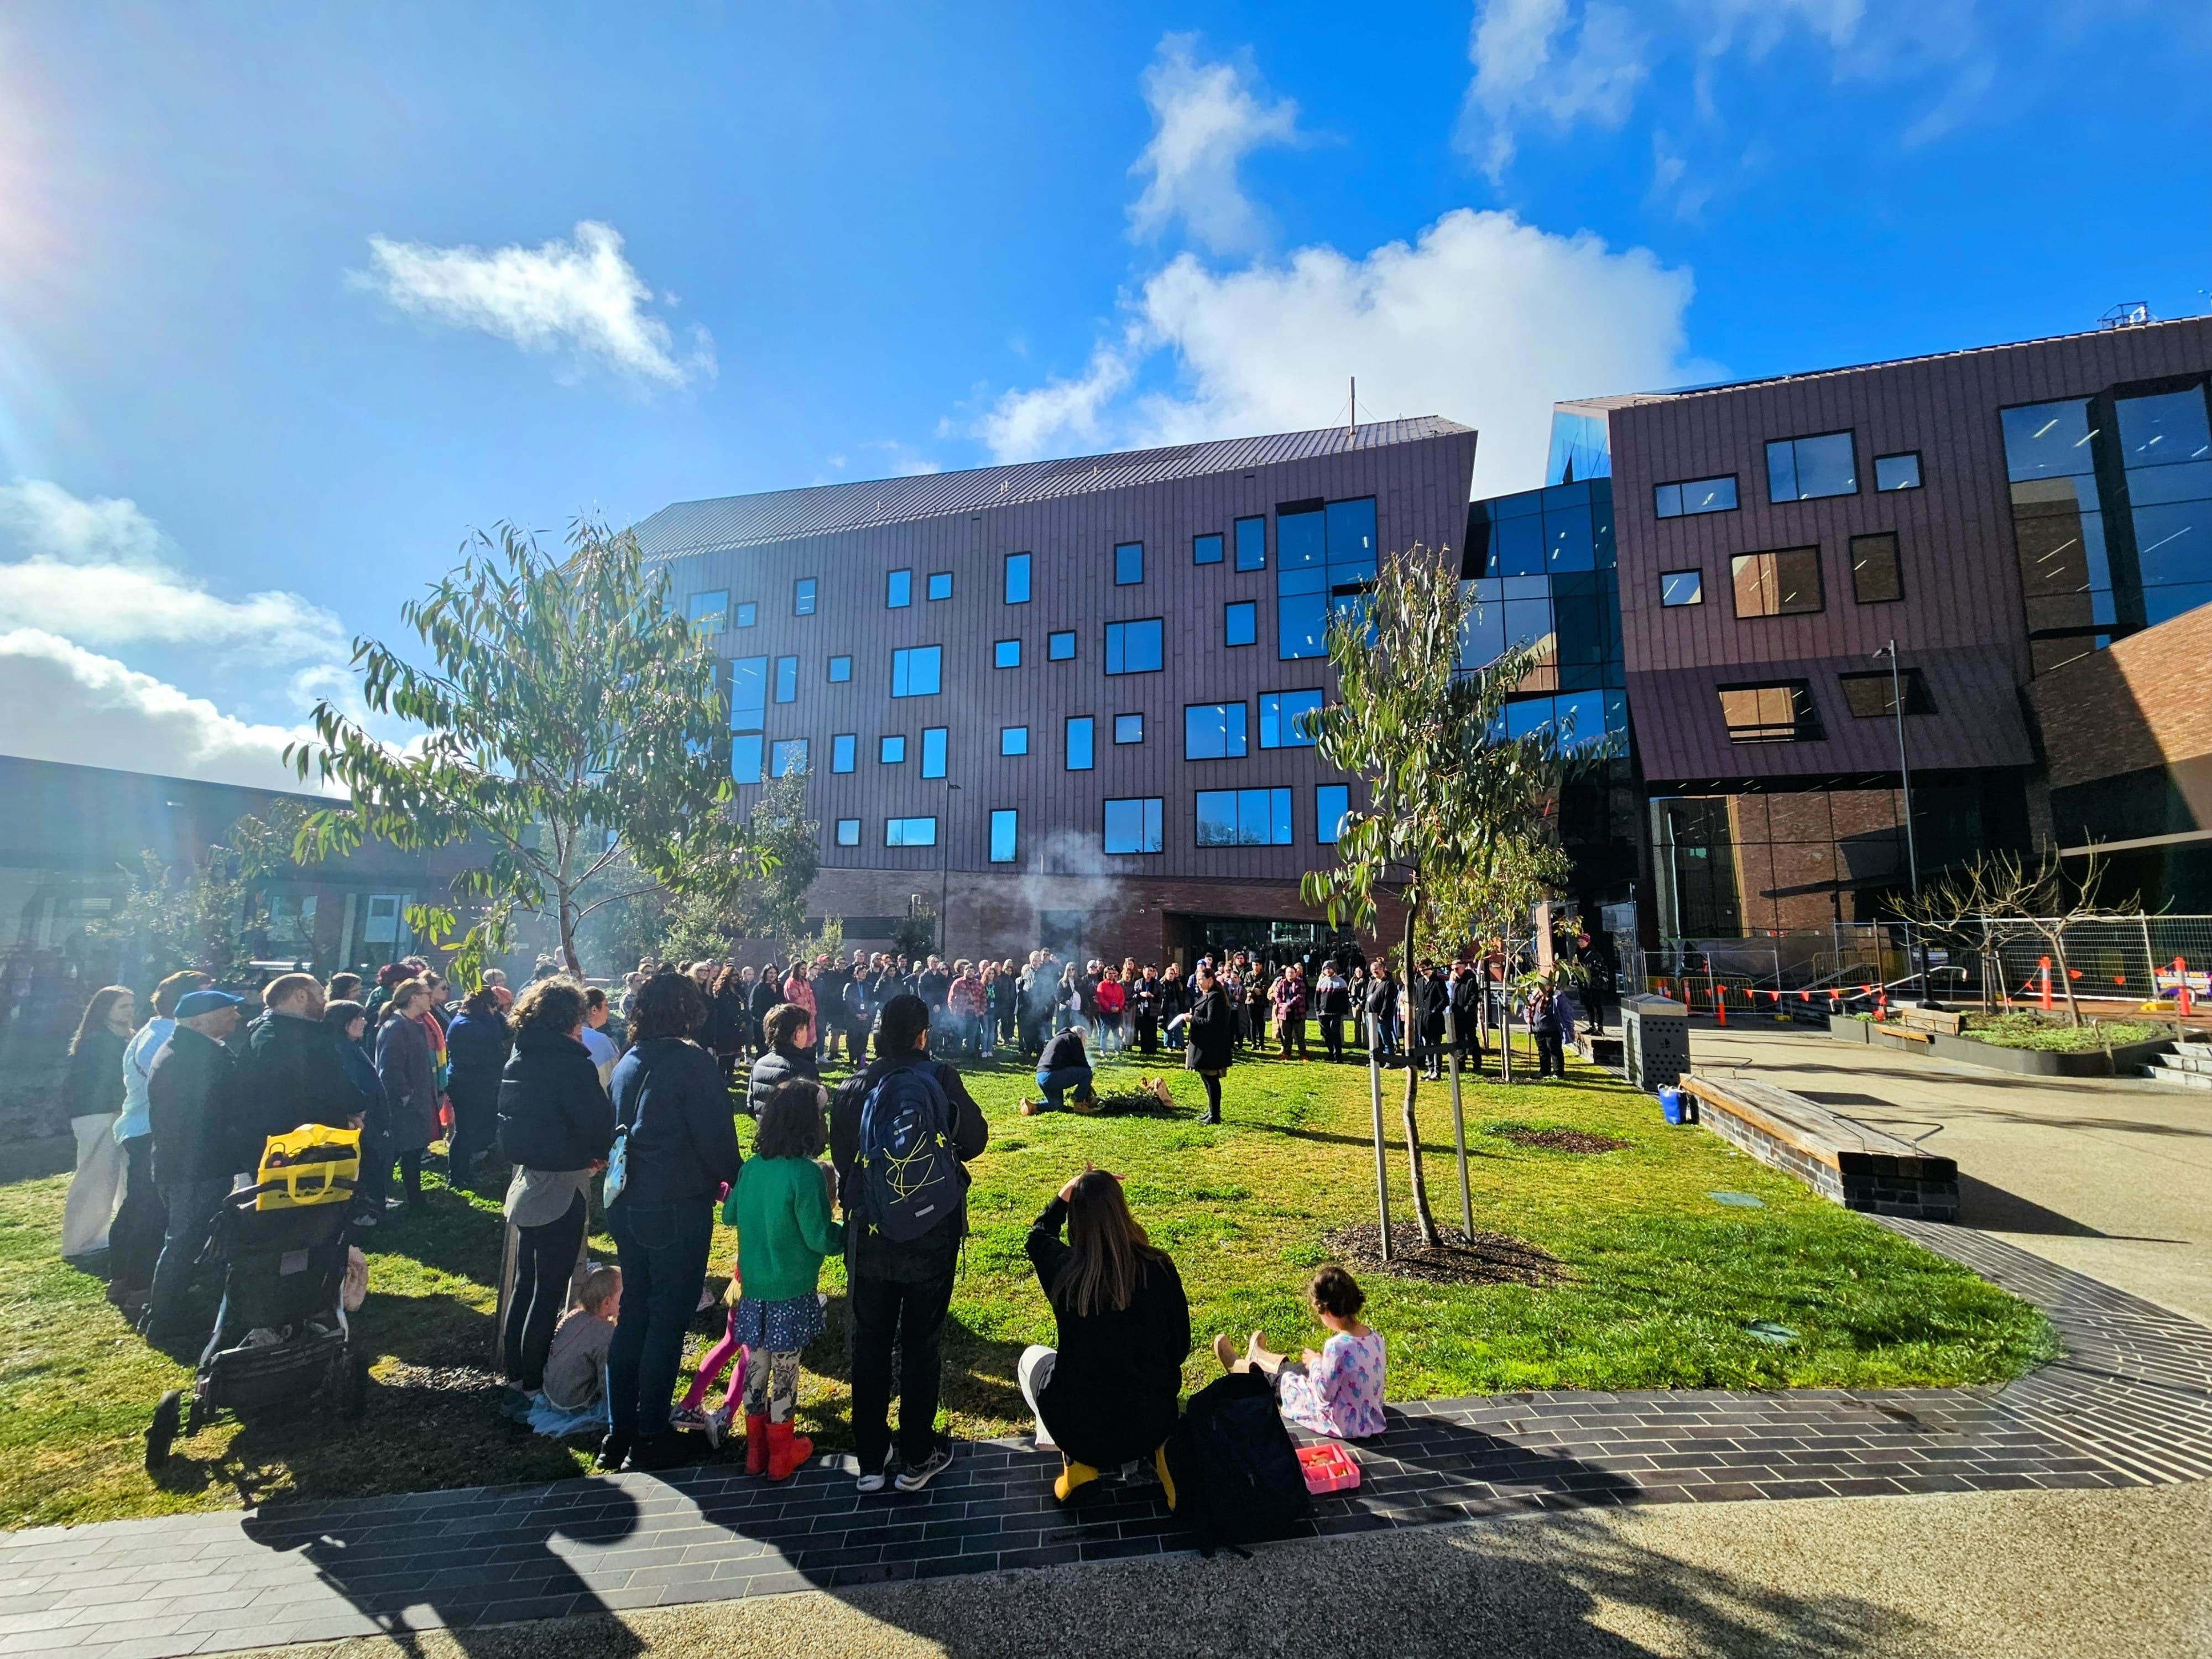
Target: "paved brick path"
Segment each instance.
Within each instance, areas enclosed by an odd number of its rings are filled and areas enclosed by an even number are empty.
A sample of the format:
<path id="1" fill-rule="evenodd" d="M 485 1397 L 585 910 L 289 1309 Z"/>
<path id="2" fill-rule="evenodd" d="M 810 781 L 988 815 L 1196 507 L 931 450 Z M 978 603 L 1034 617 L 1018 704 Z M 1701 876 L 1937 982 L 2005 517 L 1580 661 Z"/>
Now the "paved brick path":
<path id="1" fill-rule="evenodd" d="M 629 1475 L 0 1534 L 0 1656 L 64 1651 L 83 1659 L 151 1658 L 436 1626 L 460 1626 L 1171 1551 L 1186 1546 L 1152 1486 L 1109 1486 L 1073 1514 L 1048 1492 L 1057 1461 L 1009 1440 L 963 1447 L 955 1468 L 921 1494 L 859 1498 L 848 1474 L 822 1466 L 776 1489 L 717 1465 L 665 1478 Z M 1595 1504 L 2149 1484 L 2212 1476 L 2212 1330 L 1979 1234 L 1929 1224 L 1888 1224 L 2041 1305 L 2069 1350 L 2061 1361 L 2002 1389 L 1864 1391 L 1549 1393 L 1426 1402 L 1393 1410 L 1389 1432 L 1362 1448 L 1363 1487 L 1320 1501 L 1312 1532 L 1328 1534 Z"/>

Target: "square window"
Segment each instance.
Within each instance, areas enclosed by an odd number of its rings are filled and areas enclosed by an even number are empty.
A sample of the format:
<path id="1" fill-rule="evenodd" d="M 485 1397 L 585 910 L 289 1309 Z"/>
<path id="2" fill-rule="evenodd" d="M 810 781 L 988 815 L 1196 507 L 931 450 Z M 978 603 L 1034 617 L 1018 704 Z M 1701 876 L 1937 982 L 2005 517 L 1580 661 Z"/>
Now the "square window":
<path id="1" fill-rule="evenodd" d="M 1077 636 L 1073 629 L 1051 632 L 1048 636 L 1048 659 L 1053 661 L 1070 660 L 1075 658 Z"/>
<path id="2" fill-rule="evenodd" d="M 1255 645 L 1256 641 L 1256 603 L 1252 601 L 1230 602 L 1224 608 L 1224 645 L 1232 647 Z"/>
<path id="3" fill-rule="evenodd" d="M 1287 845 L 1291 842 L 1290 790 L 1285 787 L 1197 792 L 1195 817 L 1196 845 L 1201 848 Z"/>
<path id="4" fill-rule="evenodd" d="M 925 728 L 921 733 L 921 775 L 927 779 L 943 779 L 946 775 L 948 728 Z"/>
<path id="5" fill-rule="evenodd" d="M 1919 489 L 1923 483 L 1920 456 L 1917 451 L 1875 457 L 1875 486 L 1878 492 Z"/>
<path id="6" fill-rule="evenodd" d="M 1163 852 L 1163 801 L 1161 798 L 1131 798 L 1106 799 L 1103 814 L 1103 848 L 1108 854 L 1150 854 Z"/>
<path id="7" fill-rule="evenodd" d="M 1349 787 L 1342 784 L 1324 784 L 1316 787 L 1316 825 L 1317 843 L 1325 845 L 1334 844 L 1339 839 L 1344 819 L 1349 812 Z"/>
<path id="8" fill-rule="evenodd" d="M 937 572 L 928 575 L 927 586 L 927 599 L 932 602 L 947 600 L 952 596 L 953 575 L 949 572 Z"/>
<path id="9" fill-rule="evenodd" d="M 1753 685 L 1717 687 L 1721 710 L 1731 742 L 1741 744 L 1815 741 L 1823 737 L 1808 682 L 1802 680 Z"/>
<path id="10" fill-rule="evenodd" d="M 1769 441 L 1766 446 L 1771 499 L 1775 503 L 1856 494 L 1857 490 L 1853 434 L 1848 431 L 1819 435 Z"/>
<path id="11" fill-rule="evenodd" d="M 805 616 L 815 614 L 817 606 L 817 580 L 812 578 L 797 579 L 794 586 L 794 615 Z"/>
<path id="12" fill-rule="evenodd" d="M 937 818 L 931 817 L 896 817 L 886 820 L 884 845 L 888 848 L 927 848 L 935 846 L 937 838 Z"/>
<path id="13" fill-rule="evenodd" d="M 887 573 L 886 608 L 907 608 L 912 604 L 912 571 L 902 569 Z"/>
<path id="14" fill-rule="evenodd" d="M 758 607 L 757 602 L 747 601 L 739 603 L 736 607 L 735 627 L 741 629 L 748 629 L 757 626 Z"/>
<path id="15" fill-rule="evenodd" d="M 1195 566 L 1223 562 L 1224 556 L 1224 538 L 1218 532 L 1193 536 L 1193 562 Z"/>
<path id="16" fill-rule="evenodd" d="M 1662 572 L 1660 579 L 1662 604 L 1667 607 L 1695 605 L 1702 603 L 1702 573 L 1698 569 Z"/>
<path id="17" fill-rule="evenodd" d="M 1106 673 L 1109 675 L 1158 672 L 1163 668 L 1163 619 L 1146 620 L 1109 623 L 1106 627 Z"/>
<path id="18" fill-rule="evenodd" d="M 858 847 L 860 842 L 861 822 L 858 817 L 836 819 L 836 845 L 845 848 Z"/>
<path id="19" fill-rule="evenodd" d="M 894 651 L 891 695 L 894 698 L 938 695 L 940 688 L 941 646 L 897 649 Z"/>
<path id="20" fill-rule="evenodd" d="M 994 809 L 989 816 L 989 861 L 995 864 L 1014 863 L 1017 860 L 1018 816 L 1017 809 Z"/>
<path id="21" fill-rule="evenodd" d="M 733 731 L 759 732 L 764 725 L 768 697 L 768 657 L 763 656 L 734 659 L 731 665 L 731 687 L 730 690 L 731 726 Z"/>
<path id="22" fill-rule="evenodd" d="M 831 772 L 838 774 L 852 773 L 855 769 L 857 749 L 857 734 L 835 734 L 832 738 Z"/>
<path id="23" fill-rule="evenodd" d="M 1261 744 L 1262 750 L 1315 745 L 1316 737 L 1312 722 L 1322 707 L 1322 692 L 1316 690 L 1265 694 L 1261 698 Z"/>
<path id="24" fill-rule="evenodd" d="M 994 647 L 994 669 L 1012 669 L 1020 666 L 1022 657 L 1022 642 L 1018 639 L 995 641 Z"/>
<path id="25" fill-rule="evenodd" d="M 902 764 L 906 757 L 906 737 L 902 735 L 884 735 L 879 738 L 879 763 L 887 765 Z"/>
<path id="26" fill-rule="evenodd" d="M 1115 581 L 1117 586 L 1136 585 L 1142 583 L 1144 572 L 1144 544 L 1133 542 L 1116 544 L 1114 553 Z"/>
<path id="27" fill-rule="evenodd" d="M 1139 744 L 1144 741 L 1144 715 L 1140 713 L 1119 714 L 1115 717 L 1114 740 L 1117 745 Z"/>
<path id="28" fill-rule="evenodd" d="M 1003 757 L 1023 757 L 1030 753 L 1030 728 L 1025 726 L 1002 727 L 1000 752 Z"/>
<path id="29" fill-rule="evenodd" d="M 1065 769 L 1071 771 L 1093 769 L 1094 762 L 1095 720 L 1091 717 L 1070 717 L 1066 720 L 1064 732 Z"/>
<path id="30" fill-rule="evenodd" d="M 733 781 L 742 785 L 757 784 L 762 781 L 764 755 L 764 738 L 758 733 L 742 733 L 732 738 L 731 768 Z"/>
<path id="31" fill-rule="evenodd" d="M 1887 669 L 1838 675 L 1849 711 L 1856 719 L 1894 719 L 1897 692 L 1902 690 L 1905 716 L 1929 715 L 1936 712 L 1921 670 L 1905 667 L 1894 680 Z"/>
<path id="32" fill-rule="evenodd" d="M 775 701 L 779 703 L 789 703 L 795 701 L 798 694 L 799 659 L 795 655 L 778 657 L 776 663 Z"/>
<path id="33" fill-rule="evenodd" d="M 779 740 L 771 746 L 770 775 L 777 778 L 805 775 L 808 769 L 808 739 Z"/>
<path id="34" fill-rule="evenodd" d="M 719 590 L 692 594 L 686 604 L 686 618 L 693 631 L 703 636 L 710 636 L 724 631 L 727 623 L 728 590 Z"/>
<path id="35" fill-rule="evenodd" d="M 1237 519 L 1233 526 L 1235 545 L 1235 568 L 1240 572 L 1263 570 L 1267 563 L 1267 520 L 1263 515 Z"/>
<path id="36" fill-rule="evenodd" d="M 1862 605 L 1899 601 L 1903 599 L 1899 540 L 1894 532 L 1851 537 L 1850 541 L 1854 599 Z"/>
<path id="37" fill-rule="evenodd" d="M 836 684 L 848 683 L 851 680 L 853 658 L 849 655 L 836 655 L 830 658 L 828 663 L 828 678 L 830 683 Z"/>
<path id="38" fill-rule="evenodd" d="M 1185 760 L 1242 757 L 1247 754 L 1247 707 L 1243 701 L 1185 706 L 1186 738 Z"/>
<path id="39" fill-rule="evenodd" d="M 1003 602 L 1009 605 L 1028 603 L 1030 598 L 1030 575 L 1031 555 L 1026 552 L 1008 554 L 1004 562 Z"/>
<path id="40" fill-rule="evenodd" d="M 1801 548 L 1736 556 L 1731 562 L 1736 617 L 1745 618 L 1819 612 L 1824 609 L 1818 548 Z"/>

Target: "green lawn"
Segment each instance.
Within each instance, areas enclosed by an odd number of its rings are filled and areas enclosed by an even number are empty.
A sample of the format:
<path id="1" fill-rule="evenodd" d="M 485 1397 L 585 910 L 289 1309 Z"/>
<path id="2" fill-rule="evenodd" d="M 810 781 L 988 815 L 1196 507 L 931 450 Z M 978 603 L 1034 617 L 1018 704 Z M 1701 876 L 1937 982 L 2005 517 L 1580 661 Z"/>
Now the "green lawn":
<path id="1" fill-rule="evenodd" d="M 1990 1382 L 2014 1376 L 2052 1352 L 2050 1328 L 2034 1310 L 1866 1220 L 1836 1209 L 1699 1129 L 1666 1127 L 1654 1103 L 1579 1066 L 1564 1084 L 1469 1086 L 1466 1098 L 1476 1228 L 1526 1239 L 1563 1264 L 1556 1284 L 1447 1285 L 1366 1274 L 1370 1321 L 1390 1340 L 1390 1395 L 1403 1398 L 1549 1388 L 1869 1386 Z M 534 1437 L 497 1417 L 483 1392 L 501 1227 L 495 1198 L 433 1190 L 424 1215 L 383 1231 L 357 1332 L 377 1362 L 368 1413 L 358 1425 L 318 1414 L 214 1425 L 179 1446 L 158 1486 L 140 1468 L 140 1433 L 154 1401 L 187 1374 L 132 1336 L 94 1281 L 60 1264 L 54 1249 L 66 1177 L 0 1186 L 0 1525 L 76 1522 L 260 1501 L 556 1478 L 580 1471 L 584 1449 Z M 1227 1125 L 1200 1124 L 1197 1079 L 1172 1071 L 1178 1115 L 1018 1117 L 1022 1071 L 971 1068 L 970 1086 L 992 1121 L 993 1145 L 974 1167 L 973 1225 L 948 1336 L 946 1400 L 954 1431 L 980 1437 L 1024 1427 L 1013 1364 L 1024 1343 L 1051 1338 L 1052 1321 L 1026 1268 L 1024 1234 L 1048 1195 L 1088 1158 L 1125 1176 L 1138 1216 L 1179 1262 L 1200 1341 L 1185 1374 L 1194 1385 L 1212 1368 L 1206 1340 L 1261 1327 L 1278 1347 L 1316 1340 L 1300 1292 L 1331 1229 L 1374 1218 L 1370 1117 L 1364 1068 L 1267 1061 L 1239 1065 L 1227 1081 Z M 834 1299 L 830 1332 L 809 1354 L 801 1412 L 825 1446 L 848 1443 L 845 1329 Z M 1427 1178 L 1440 1223 L 1455 1222 L 1459 1203 L 1446 1091 L 1424 1085 Z M 1524 1146 L 1500 1132 L 1551 1127 L 1596 1132 L 1629 1144 L 1595 1156 Z M 1385 1075 L 1395 1218 L 1408 1216 L 1395 1073 Z M 1753 1321 L 1792 1328 L 1796 1341 L 1773 1346 L 1745 1329 Z M 1712 1190 L 1756 1194 L 1764 1208 L 1724 1207 Z M 1107 1089 L 1134 1084 L 1133 1060 L 1108 1068 Z M 717 1240 L 715 1273 L 727 1272 L 727 1234 Z M 832 1263 L 823 1282 L 835 1298 L 842 1276 Z"/>

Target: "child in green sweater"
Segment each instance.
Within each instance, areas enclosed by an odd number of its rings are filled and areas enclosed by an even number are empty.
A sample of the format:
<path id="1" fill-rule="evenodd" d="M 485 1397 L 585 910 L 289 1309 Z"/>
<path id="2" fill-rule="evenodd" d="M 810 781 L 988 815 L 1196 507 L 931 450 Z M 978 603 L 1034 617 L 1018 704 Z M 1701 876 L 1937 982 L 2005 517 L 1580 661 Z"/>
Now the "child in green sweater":
<path id="1" fill-rule="evenodd" d="M 827 1146 L 823 1090 L 812 1080 L 793 1080 L 776 1086 L 762 1104 L 753 1152 L 724 1205 L 723 1217 L 738 1234 L 737 1274 L 743 1291 L 732 1312 L 729 1334 L 747 1350 L 744 1389 L 748 1471 L 782 1481 L 811 1458 L 812 1441 L 795 1435 L 793 1421 L 800 1351 L 825 1329 L 826 1320 L 817 1287 L 821 1261 L 843 1249 L 843 1228 L 831 1215 L 831 1172 L 817 1160 Z"/>

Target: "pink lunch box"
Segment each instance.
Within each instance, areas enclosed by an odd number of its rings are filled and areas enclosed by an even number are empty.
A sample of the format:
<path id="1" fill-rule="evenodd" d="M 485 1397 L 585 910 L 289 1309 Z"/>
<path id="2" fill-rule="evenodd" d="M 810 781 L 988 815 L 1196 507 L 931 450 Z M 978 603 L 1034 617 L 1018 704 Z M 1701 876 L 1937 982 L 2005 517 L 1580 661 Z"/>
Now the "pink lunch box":
<path id="1" fill-rule="evenodd" d="M 1358 1463 L 1348 1448 L 1335 1443 L 1302 1444 L 1297 1450 L 1306 1486 L 1310 1492 L 1316 1494 L 1355 1488 L 1361 1483 Z"/>

